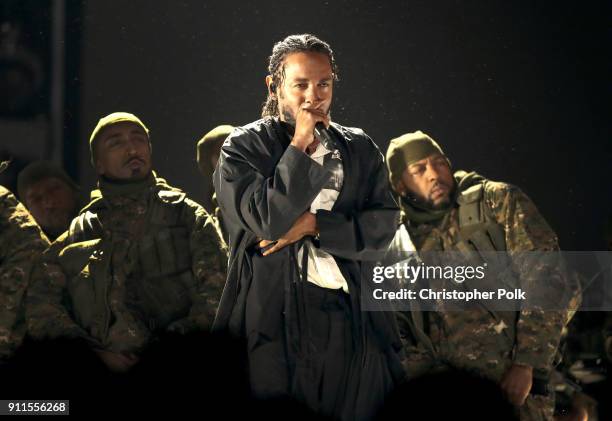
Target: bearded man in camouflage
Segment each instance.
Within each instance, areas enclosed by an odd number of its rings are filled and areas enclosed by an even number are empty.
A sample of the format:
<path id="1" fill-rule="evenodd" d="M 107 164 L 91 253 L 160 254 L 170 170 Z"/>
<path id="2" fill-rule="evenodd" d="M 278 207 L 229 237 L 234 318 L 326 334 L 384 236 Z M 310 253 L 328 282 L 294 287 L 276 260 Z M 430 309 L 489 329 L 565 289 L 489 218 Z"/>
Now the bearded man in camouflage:
<path id="1" fill-rule="evenodd" d="M 49 243 L 42 231 L 28 211 L 15 197 L 11 192 L 0 185 L 0 361 L 9 358 L 22 341 L 25 333 L 24 312 L 23 299 L 29 282 L 32 264 L 47 247 Z M 7 162 L 0 162 L 0 172 L 7 166 Z"/>
<path id="2" fill-rule="evenodd" d="M 545 278 L 544 288 L 561 290 L 565 288 L 564 276 L 554 267 L 535 267 L 520 261 L 522 252 L 558 251 L 559 247 L 556 236 L 529 198 L 516 187 L 505 183 L 489 181 L 475 173 L 458 172 L 452 173 L 450 161 L 436 142 L 424 133 L 417 131 L 392 140 L 386 155 L 393 189 L 401 196 L 402 223 L 408 231 L 416 249 L 421 256 L 438 253 L 469 252 L 480 255 L 490 252 L 506 252 L 513 259 L 511 264 L 521 287 Z M 409 378 L 449 368 L 466 370 L 497 382 L 511 403 L 516 406 L 522 420 L 553 419 L 553 398 L 547 387 L 550 373 L 567 312 L 561 311 L 546 311 L 535 308 L 518 308 L 514 311 L 494 311 L 482 304 L 462 311 L 413 311 L 404 319 L 403 334 L 407 358 L 403 362 Z"/>
<path id="3" fill-rule="evenodd" d="M 199 205 L 186 197 L 185 193 L 169 185 L 152 171 L 151 146 L 148 129 L 138 117 L 128 113 L 113 113 L 101 119 L 91 134 L 90 145 L 91 159 L 98 175 L 98 189 L 91 192 L 91 201 L 72 222 L 69 229 L 54 242 L 36 267 L 27 301 L 27 322 L 30 335 L 36 338 L 73 337 L 87 340 L 111 370 L 124 372 L 138 361 L 138 355 L 157 334 L 164 331 L 188 332 L 207 329 L 212 322 L 225 279 L 225 256 L 220 247 L 218 231 L 210 215 Z"/>

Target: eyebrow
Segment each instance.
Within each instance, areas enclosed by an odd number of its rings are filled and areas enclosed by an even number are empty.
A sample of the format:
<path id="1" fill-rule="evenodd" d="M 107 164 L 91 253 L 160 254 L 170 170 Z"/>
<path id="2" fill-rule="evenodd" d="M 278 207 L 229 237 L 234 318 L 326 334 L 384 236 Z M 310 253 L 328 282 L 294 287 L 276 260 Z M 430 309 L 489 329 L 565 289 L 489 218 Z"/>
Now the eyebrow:
<path id="1" fill-rule="evenodd" d="M 28 191 L 25 197 L 25 200 L 26 202 L 33 201 L 41 197 L 41 194 L 39 193 L 34 193 L 30 191 Z"/>
<path id="2" fill-rule="evenodd" d="M 291 80 L 293 81 L 291 82 L 307 82 L 311 79 L 305 78 L 296 78 Z M 334 78 L 331 75 L 330 77 L 326 77 L 322 79 L 319 80 L 319 82 L 330 81 Z"/>
<path id="3" fill-rule="evenodd" d="M 108 140 L 121 136 L 121 133 L 115 133 L 108 136 L 104 139 L 105 141 Z M 130 134 L 137 134 L 141 135 L 146 136 L 146 133 L 142 131 L 135 129 L 130 131 Z"/>
<path id="4" fill-rule="evenodd" d="M 107 141 L 121 136 L 120 135 L 119 133 L 115 133 L 113 134 L 112 134 L 104 138 L 104 141 Z"/>

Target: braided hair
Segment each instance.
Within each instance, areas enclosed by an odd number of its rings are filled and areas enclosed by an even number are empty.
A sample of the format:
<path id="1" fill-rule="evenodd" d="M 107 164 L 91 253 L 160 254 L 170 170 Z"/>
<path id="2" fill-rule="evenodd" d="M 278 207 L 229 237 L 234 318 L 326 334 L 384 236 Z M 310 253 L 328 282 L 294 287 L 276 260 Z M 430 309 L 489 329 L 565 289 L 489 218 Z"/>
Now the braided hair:
<path id="1" fill-rule="evenodd" d="M 283 40 L 276 43 L 273 48 L 272 54 L 269 58 L 268 71 L 272 78 L 273 83 L 277 88 L 281 86 L 285 76 L 284 69 L 284 61 L 287 56 L 293 53 L 304 52 L 315 52 L 325 54 L 329 59 L 333 75 L 334 81 L 338 81 L 338 68 L 331 48 L 329 44 L 310 34 L 303 34 L 299 35 L 290 35 Z M 273 117 L 278 116 L 278 100 L 276 96 L 268 92 L 268 96 L 262 108 L 262 117 Z"/>

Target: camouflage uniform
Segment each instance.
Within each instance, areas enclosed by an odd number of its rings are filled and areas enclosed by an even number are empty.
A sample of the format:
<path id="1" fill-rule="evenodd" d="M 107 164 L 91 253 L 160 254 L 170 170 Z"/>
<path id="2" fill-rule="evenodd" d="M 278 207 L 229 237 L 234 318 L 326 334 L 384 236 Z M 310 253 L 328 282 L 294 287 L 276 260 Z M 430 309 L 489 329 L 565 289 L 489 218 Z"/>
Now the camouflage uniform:
<path id="1" fill-rule="evenodd" d="M 418 313 L 423 320 L 414 320 L 414 313 L 403 319 L 407 354 L 405 365 L 409 378 L 448 366 L 471 371 L 498 382 L 512 364 L 530 365 L 534 371 L 534 378 L 546 378 L 551 369 L 567 313 L 562 311 L 542 311 L 537 309 L 493 312 L 481 307 L 476 306 L 464 311 L 434 312 Z M 513 260 L 512 265 L 522 287 L 543 278 L 541 271 L 549 271 L 544 278 L 548 280 L 550 289 L 565 288 L 563 276 L 550 267 L 534 267 L 521 260 L 520 251 L 550 251 L 559 250 L 556 236 L 528 197 L 516 187 L 504 183 L 487 181 L 473 173 L 457 172 L 455 176 L 459 194 L 476 185 L 482 185 L 481 201 L 488 210 L 492 223 L 500 227 L 507 252 Z M 461 241 L 459 221 L 459 205 L 440 213 L 440 218 L 429 222 L 415 222 L 414 211 L 405 199 L 402 204 L 403 220 L 419 253 L 430 251 L 457 251 Z M 521 409 L 521 419 L 552 419 L 553 397 L 545 395 L 531 393 Z M 419 334 L 427 337 L 429 341 L 418 340 Z"/>
<path id="2" fill-rule="evenodd" d="M 27 321 L 30 334 L 35 337 L 82 337 L 101 348 L 115 352 L 139 352 L 159 332 L 166 330 L 185 331 L 208 329 L 213 320 L 226 276 L 226 256 L 219 243 L 219 233 L 209 214 L 180 190 L 170 187 L 163 179 L 152 176 L 143 182 L 122 185 L 100 181 L 100 189 L 92 192 L 92 200 L 73 221 L 69 230 L 54 242 L 37 265 L 27 304 Z"/>
<path id="3" fill-rule="evenodd" d="M 603 332 L 605 352 L 608 359 L 612 364 L 612 312 L 607 312 L 606 319 L 604 326 Z"/>
<path id="4" fill-rule="evenodd" d="M 0 358 L 7 358 L 22 341 L 25 329 L 22 299 L 29 281 L 32 264 L 48 246 L 48 240 L 27 210 L 8 190 L 0 185 L 0 332 Z"/>
<path id="5" fill-rule="evenodd" d="M 229 234 L 224 224 L 221 212 L 217 202 L 212 181 L 213 173 L 215 169 L 215 165 L 213 165 L 212 158 L 216 156 L 218 158 L 221 152 L 221 147 L 226 138 L 230 135 L 234 128 L 232 125 L 220 125 L 207 133 L 198 141 L 196 151 L 197 162 L 200 171 L 203 176 L 204 186 L 206 194 L 203 204 L 205 209 L 214 215 L 216 222 L 222 233 L 225 244 L 229 244 Z"/>

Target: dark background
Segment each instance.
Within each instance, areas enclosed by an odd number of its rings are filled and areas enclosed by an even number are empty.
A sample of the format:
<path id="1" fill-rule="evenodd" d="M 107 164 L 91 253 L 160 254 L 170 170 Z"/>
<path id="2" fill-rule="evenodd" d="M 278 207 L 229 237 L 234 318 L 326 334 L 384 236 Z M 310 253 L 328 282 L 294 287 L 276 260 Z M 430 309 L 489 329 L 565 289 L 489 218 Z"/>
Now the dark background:
<path id="1" fill-rule="evenodd" d="M 265 96 L 266 61 L 275 42 L 292 33 L 312 32 L 332 44 L 340 69 L 340 82 L 335 88 L 334 120 L 345 125 L 363 127 L 385 152 L 389 140 L 411 130 L 424 130 L 441 144 L 457 169 L 475 170 L 492 179 L 513 183 L 521 187 L 536 203 L 559 236 L 564 250 L 604 249 L 603 226 L 612 208 L 610 126 L 611 2 L 443 1 L 368 2 L 364 1 L 256 1 L 249 5 L 236 1 L 69 1 L 65 2 L 66 55 L 64 133 L 61 161 L 88 191 L 96 180 L 89 164 L 87 138 L 100 117 L 114 111 L 130 111 L 140 116 L 151 129 L 155 164 L 159 173 L 200 201 L 203 196 L 201 180 L 195 164 L 195 144 L 202 135 L 219 124 L 241 125 L 258 119 Z M 20 140 L 4 117 L 0 119 L 0 151 L 18 150 Z M 16 161 L 48 157 L 38 149 L 12 153 Z M 29 30 L 35 34 L 46 24 L 33 18 Z M 55 3 L 39 1 L 40 10 Z M 26 13 L 12 9 L 12 16 Z"/>

